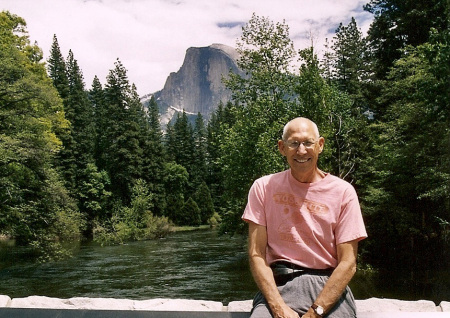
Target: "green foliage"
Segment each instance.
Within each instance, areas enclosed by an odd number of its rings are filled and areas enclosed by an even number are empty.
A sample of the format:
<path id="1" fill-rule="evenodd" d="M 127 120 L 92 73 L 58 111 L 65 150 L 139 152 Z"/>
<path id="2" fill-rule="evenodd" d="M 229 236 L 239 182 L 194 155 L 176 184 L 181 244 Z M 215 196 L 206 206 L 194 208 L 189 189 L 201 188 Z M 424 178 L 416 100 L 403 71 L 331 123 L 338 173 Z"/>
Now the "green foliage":
<path id="1" fill-rule="evenodd" d="M 212 228 L 214 228 L 220 225 L 222 221 L 222 219 L 219 213 L 215 212 L 214 213 L 212 217 L 207 221 L 208 225 Z"/>
<path id="2" fill-rule="evenodd" d="M 367 93 L 367 84 L 370 76 L 369 66 L 370 68 L 369 52 L 367 42 L 362 33 L 358 28 L 355 20 L 353 17 L 347 27 L 341 23 L 337 29 L 331 47 L 333 51 L 327 55 L 325 62 L 328 68 L 329 75 L 324 75 L 329 81 L 337 86 L 341 90 L 347 92 L 349 96 L 354 104 L 353 108 L 359 108 L 361 112 L 367 110 L 368 104 L 366 99 Z"/>
<path id="3" fill-rule="evenodd" d="M 222 103 L 219 103 L 218 107 L 209 120 L 207 128 L 207 171 L 206 182 L 209 187 L 213 201 L 215 207 L 220 207 L 225 206 L 225 202 L 223 199 L 224 185 L 222 167 L 220 163 L 222 142 L 225 138 L 229 129 L 235 122 L 234 113 L 235 108 L 230 101 L 224 107 Z"/>
<path id="4" fill-rule="evenodd" d="M 63 100 L 65 116 L 69 123 L 69 127 L 57 131 L 57 136 L 62 142 L 62 146 L 56 155 L 56 165 L 65 182 L 65 186 L 74 194 L 76 187 L 76 175 L 77 165 L 75 153 L 75 141 L 72 133 L 73 129 L 73 124 L 69 121 L 75 117 L 75 109 L 69 102 L 70 87 L 66 62 L 62 56 L 56 35 L 54 35 L 48 66 L 49 75 L 53 82 L 53 86 L 57 89 L 59 95 Z"/>
<path id="5" fill-rule="evenodd" d="M 117 206 L 111 219 L 96 227 L 94 233 L 94 240 L 103 244 L 121 244 L 127 241 L 144 240 L 165 237 L 172 229 L 172 225 L 167 217 L 162 217 L 154 216 L 151 211 L 152 207 L 152 196 L 145 181 L 139 178 L 135 183 L 132 190 L 132 196 L 130 206 L 124 207 Z"/>
<path id="6" fill-rule="evenodd" d="M 32 244 L 36 247 L 54 246 L 55 239 L 65 240 L 79 235 L 83 224 L 75 204 L 68 194 L 54 168 L 54 155 L 60 150 L 61 142 L 57 136 L 59 131 L 66 130 L 69 124 L 64 116 L 63 104 L 46 73 L 44 65 L 41 61 L 42 53 L 38 47 L 30 45 L 26 32 L 24 20 L 8 12 L 0 12 L 0 32 L 1 36 L 0 47 L 0 232 L 14 236 L 19 244 Z M 40 249 L 49 258 L 57 257 L 56 253 L 47 253 L 53 249 Z"/>
<path id="7" fill-rule="evenodd" d="M 145 147 L 148 134 L 148 124 L 141 104 L 134 85 L 130 85 L 128 79 L 126 69 L 118 59 L 115 64 L 115 68 L 111 70 L 107 78 L 107 83 L 104 91 L 105 105 L 106 125 L 102 140 L 101 158 L 101 162 L 105 164 L 105 169 L 108 173 L 111 179 L 111 190 L 114 196 L 121 199 L 124 205 L 128 205 L 130 201 L 132 184 L 137 179 L 143 177 L 144 167 L 143 169 Z"/>
<path id="8" fill-rule="evenodd" d="M 168 128 L 166 138 L 166 151 L 173 161 L 178 164 L 183 166 L 186 170 L 189 176 L 189 180 L 192 180 L 193 170 L 195 166 L 194 157 L 194 153 L 196 150 L 193 133 L 193 129 L 188 119 L 186 112 L 183 111 L 182 114 L 178 113 L 173 126 L 168 125 Z"/>
<path id="9" fill-rule="evenodd" d="M 378 240 L 378 246 L 371 246 L 373 254 L 386 252 L 389 260 L 393 261 L 391 253 L 395 251 L 397 259 L 404 260 L 403 266 L 415 266 L 423 270 L 443 256 L 442 251 L 448 250 L 435 239 L 437 234 L 442 237 L 446 234 L 436 226 L 436 217 L 445 220 L 450 219 L 449 208 L 450 199 L 449 195 L 450 173 L 448 162 L 450 136 L 449 132 L 448 109 L 447 98 L 440 98 L 449 92 L 447 80 L 435 74 L 435 63 L 442 64 L 444 55 L 448 62 L 448 47 L 445 43 L 423 44 L 417 47 L 408 47 L 404 57 L 395 62 L 394 67 L 388 75 L 389 84 L 386 85 L 380 98 L 389 105 L 383 122 L 373 128 L 384 131 L 376 140 L 375 159 L 369 162 L 374 168 L 370 179 L 365 180 L 370 185 L 363 199 L 364 204 L 370 207 L 369 221 L 382 221 L 383 227 L 377 226 L 372 229 Z M 383 249 L 387 242 L 395 243 L 396 248 L 390 252 Z M 396 266 L 383 260 L 383 266 Z M 420 254 L 421 260 L 416 259 Z"/>
<path id="10" fill-rule="evenodd" d="M 163 216 L 166 206 L 164 180 L 164 167 L 166 159 L 163 143 L 163 137 L 159 119 L 158 107 L 156 102 L 152 96 L 149 104 L 148 113 L 148 119 L 146 116 L 146 123 L 141 129 L 145 137 L 141 139 L 141 146 L 143 150 L 142 157 L 142 172 L 141 176 L 147 183 L 153 194 L 152 201 L 154 207 L 153 209 L 154 215 Z"/>
<path id="11" fill-rule="evenodd" d="M 448 29 L 448 1 L 435 0 L 423 1 L 383 0 L 372 0 L 363 7 L 367 11 L 374 14 L 374 22 L 372 23 L 368 32 L 368 38 L 373 55 L 375 67 L 374 70 L 377 78 L 384 79 L 393 63 L 402 56 L 401 50 L 408 45 L 417 46 L 429 41 L 430 29 L 434 28 L 442 32 Z"/>
<path id="12" fill-rule="evenodd" d="M 199 208 L 200 212 L 201 224 L 207 224 L 208 220 L 214 216 L 215 211 L 210 191 L 206 183 L 207 182 L 202 182 L 193 195 L 193 199 Z"/>
<path id="13" fill-rule="evenodd" d="M 67 69 L 65 61 L 61 53 L 58 41 L 56 35 L 54 35 L 49 59 L 48 60 L 48 65 L 49 75 L 52 80 L 54 85 L 62 99 L 66 100 L 69 94 L 69 79 L 67 73 Z"/>
<path id="14" fill-rule="evenodd" d="M 177 225 L 182 225 L 183 223 L 179 217 L 182 208 L 184 204 L 184 200 L 188 182 L 189 175 L 186 169 L 181 165 L 171 162 L 165 164 L 165 176 L 164 181 L 166 192 L 166 203 L 167 201 L 166 213 L 165 215 L 170 219 Z"/>
<path id="15" fill-rule="evenodd" d="M 201 225 L 202 222 L 201 217 L 201 213 L 200 209 L 194 200 L 190 197 L 185 203 L 181 209 L 177 217 L 178 223 L 193 226 L 197 226 Z"/>
<path id="16" fill-rule="evenodd" d="M 194 150 L 193 159 L 193 165 L 192 170 L 190 174 L 191 180 L 191 185 L 193 189 L 198 188 L 206 179 L 207 169 L 206 165 L 207 155 L 206 132 L 203 116 L 198 112 L 193 131 Z"/>
<path id="17" fill-rule="evenodd" d="M 96 165 L 90 162 L 83 173 L 86 178 L 85 180 L 81 180 L 78 189 L 79 203 L 80 209 L 86 216 L 89 228 L 93 226 L 93 221 L 104 218 L 102 212 L 106 210 L 108 200 L 111 196 L 111 192 L 106 189 L 109 187 L 110 182 L 108 174 L 104 171 L 99 172 Z"/>

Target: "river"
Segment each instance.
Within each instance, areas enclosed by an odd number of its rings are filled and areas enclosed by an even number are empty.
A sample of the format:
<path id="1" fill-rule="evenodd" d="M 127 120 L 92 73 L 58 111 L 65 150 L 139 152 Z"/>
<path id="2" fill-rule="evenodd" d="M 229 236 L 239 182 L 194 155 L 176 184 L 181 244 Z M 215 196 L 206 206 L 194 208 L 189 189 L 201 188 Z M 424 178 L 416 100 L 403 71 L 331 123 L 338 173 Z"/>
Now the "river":
<path id="1" fill-rule="evenodd" d="M 226 303 L 233 300 L 251 299 L 256 289 L 248 270 L 245 246 L 247 240 L 240 236 L 218 236 L 215 231 L 203 230 L 202 231 L 176 232 L 164 239 L 136 242 L 123 245 L 102 247 L 94 243 L 82 243 L 73 258 L 58 262 L 38 264 L 27 261 L 20 252 L 20 248 L 3 246 L 0 253 L 0 294 L 7 295 L 13 298 L 40 295 L 62 298 L 81 297 L 107 297 L 137 299 L 170 298 L 201 299 L 219 301 Z"/>
<path id="2" fill-rule="evenodd" d="M 252 299 L 257 289 L 249 273 L 246 251 L 246 238 L 239 236 L 218 236 L 215 231 L 207 230 L 173 233 L 164 239 L 129 243 L 124 245 L 103 247 L 91 242 L 82 243 L 76 249 L 74 257 L 63 261 L 40 264 L 34 263 L 27 258 L 23 248 L 3 244 L 0 248 L 0 295 L 7 295 L 14 298 L 36 295 L 61 298 L 82 297 L 108 297 L 141 300 L 155 298 L 178 298 L 219 301 L 226 305 L 231 301 Z M 438 305 L 441 300 L 449 300 L 448 286 L 442 284 L 434 287 L 434 291 L 406 289 L 401 286 L 393 284 L 391 277 L 384 281 L 373 275 L 359 273 L 352 282 L 351 286 L 356 298 L 383 297 L 414 300 L 419 299 L 434 300 Z"/>

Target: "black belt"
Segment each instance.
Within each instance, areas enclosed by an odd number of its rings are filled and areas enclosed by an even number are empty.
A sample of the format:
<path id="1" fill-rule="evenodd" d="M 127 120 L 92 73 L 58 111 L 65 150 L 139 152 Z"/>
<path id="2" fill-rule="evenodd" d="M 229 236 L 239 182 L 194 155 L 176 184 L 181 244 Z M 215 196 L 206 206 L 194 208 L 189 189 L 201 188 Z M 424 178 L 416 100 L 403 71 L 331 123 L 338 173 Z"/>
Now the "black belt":
<path id="1" fill-rule="evenodd" d="M 319 269 L 313 269 L 307 268 L 285 261 L 278 261 L 271 264 L 270 266 L 272 270 L 277 286 L 283 285 L 294 278 L 305 274 L 312 275 L 323 275 L 330 276 L 335 268 Z"/>

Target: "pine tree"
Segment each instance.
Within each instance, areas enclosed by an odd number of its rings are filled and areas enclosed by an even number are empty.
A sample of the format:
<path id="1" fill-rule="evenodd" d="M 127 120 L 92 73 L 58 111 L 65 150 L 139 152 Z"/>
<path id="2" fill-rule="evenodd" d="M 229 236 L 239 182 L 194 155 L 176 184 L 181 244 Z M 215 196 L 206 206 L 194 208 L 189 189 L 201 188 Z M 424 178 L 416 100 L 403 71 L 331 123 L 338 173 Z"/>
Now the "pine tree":
<path id="1" fill-rule="evenodd" d="M 54 85 L 63 101 L 65 116 L 69 120 L 70 124 L 69 128 L 58 132 L 58 136 L 61 140 L 63 144 L 63 148 L 59 152 L 57 156 L 58 169 L 63 177 L 65 181 L 66 186 L 72 194 L 76 192 L 76 173 L 77 169 L 76 158 L 74 152 L 74 148 L 75 142 L 73 138 L 72 129 L 72 124 L 71 119 L 75 118 L 75 110 L 69 103 L 70 87 L 67 66 L 60 50 L 56 35 L 54 35 L 50 55 L 48 62 L 48 71 Z"/>
<path id="2" fill-rule="evenodd" d="M 215 212 L 214 205 L 212 200 L 210 191 L 208 187 L 204 181 L 198 187 L 192 197 L 195 202 L 199 208 L 200 211 L 201 221 L 202 224 L 207 224 L 209 219 L 213 216 Z"/>
<path id="3" fill-rule="evenodd" d="M 180 211 L 180 213 L 178 219 L 180 223 L 180 224 L 194 226 L 199 226 L 201 223 L 201 213 L 200 209 L 194 200 L 190 197 L 183 206 Z"/>
<path id="4" fill-rule="evenodd" d="M 89 236 L 93 226 L 92 222 L 98 217 L 104 207 L 109 194 L 105 188 L 109 181 L 103 171 L 99 173 L 94 160 L 96 140 L 96 133 L 94 113 L 94 109 L 86 91 L 82 73 L 77 61 L 74 57 L 73 53 L 70 49 L 67 61 L 67 71 L 69 82 L 69 93 L 67 98 L 66 107 L 70 113 L 69 119 L 71 123 L 71 134 L 73 141 L 72 150 L 75 160 L 75 186 L 74 197 L 77 198 L 80 211 L 84 213 L 87 223 Z"/>
<path id="5" fill-rule="evenodd" d="M 185 196 L 187 189 L 188 185 L 189 177 L 188 173 L 184 167 L 174 162 L 169 162 L 165 164 L 164 184 L 166 191 L 166 196 L 167 206 L 165 212 L 165 216 L 166 216 L 177 225 L 184 225 L 184 220 L 180 216 L 181 210 L 184 204 Z"/>
<path id="6" fill-rule="evenodd" d="M 328 38 L 325 39 L 324 49 L 324 53 L 322 61 L 321 59 L 322 73 L 324 78 L 330 86 L 333 78 L 333 73 L 334 55 L 331 49 L 330 43 Z"/>
<path id="7" fill-rule="evenodd" d="M 207 150 L 206 129 L 204 123 L 203 116 L 198 112 L 195 122 L 195 126 L 193 132 L 194 146 L 194 150 L 193 159 L 194 163 L 192 169 L 192 174 L 191 179 L 193 188 L 196 189 L 206 180 L 207 174 L 206 160 L 207 154 Z"/>
<path id="8" fill-rule="evenodd" d="M 195 145 L 194 147 L 193 129 L 188 119 L 187 115 L 185 111 L 183 111 L 180 116 L 178 112 L 175 122 L 173 126 L 173 131 L 168 133 L 168 139 L 166 145 L 168 150 L 168 154 L 173 157 L 175 162 L 185 167 L 190 177 L 188 178 L 191 180 L 194 163 L 194 153 Z M 173 132 L 172 136 L 169 134 Z"/>
<path id="9" fill-rule="evenodd" d="M 220 147 L 221 123 L 223 111 L 223 103 L 219 103 L 218 107 L 212 115 L 207 125 L 207 173 L 206 182 L 211 191 L 214 202 L 217 206 L 221 206 L 219 203 L 219 199 L 223 191 L 223 187 L 221 173 L 221 168 L 218 162 L 220 155 Z"/>
<path id="10" fill-rule="evenodd" d="M 69 92 L 69 80 L 67 74 L 66 64 L 60 49 L 56 34 L 54 35 L 50 53 L 50 56 L 48 60 L 48 69 L 50 77 L 53 81 L 53 84 L 57 90 L 60 96 L 63 100 L 67 99 Z"/>
<path id="11" fill-rule="evenodd" d="M 141 104 L 134 85 L 130 86 L 125 68 L 119 60 L 117 60 L 114 69 L 109 72 L 105 89 L 106 118 L 105 143 L 102 155 L 102 160 L 105 164 L 105 168 L 111 179 L 111 186 L 114 196 L 120 200 L 125 205 L 130 202 L 131 191 L 134 181 L 142 177 L 143 171 L 142 163 L 143 163 L 142 137 L 142 132 L 146 125 Z"/>
<path id="12" fill-rule="evenodd" d="M 332 66 L 334 73 L 332 77 L 335 81 L 340 89 L 348 93 L 355 103 L 355 107 L 361 108 L 365 103 L 365 99 L 363 95 L 363 85 L 368 76 L 367 63 L 367 53 L 366 42 L 361 32 L 358 28 L 355 20 L 352 16 L 351 22 L 346 27 L 341 23 L 336 30 L 336 34 L 333 40 L 332 49 L 334 50 Z"/>
<path id="13" fill-rule="evenodd" d="M 106 166 L 102 155 L 106 148 L 106 134 L 105 134 L 108 124 L 108 117 L 104 91 L 102 86 L 97 76 L 95 76 L 92 85 L 91 89 L 89 92 L 89 98 L 91 102 L 93 109 L 93 114 L 95 126 L 95 134 L 94 159 L 97 166 L 100 170 L 104 170 Z"/>
<path id="14" fill-rule="evenodd" d="M 159 112 L 158 105 L 153 95 L 150 99 L 148 106 L 148 120 L 150 127 L 151 132 L 154 134 L 158 137 L 161 142 L 162 140 L 162 131 L 160 123 Z"/>
<path id="15" fill-rule="evenodd" d="M 72 125 L 72 133 L 75 144 L 75 149 L 74 153 L 77 158 L 78 165 L 80 165 L 82 169 L 86 168 L 87 164 L 93 162 L 93 158 L 95 146 L 96 135 L 94 117 L 94 110 L 85 90 L 83 76 L 76 60 L 71 50 L 68 55 L 67 64 L 69 83 L 69 94 L 67 104 L 72 116 L 68 118 Z"/>
<path id="16" fill-rule="evenodd" d="M 153 194 L 154 206 L 153 213 L 158 216 L 164 215 L 164 211 L 166 206 L 165 197 L 164 181 L 163 183 L 164 174 L 165 154 L 163 144 L 163 136 L 160 124 L 158 106 L 153 96 L 150 100 L 148 107 L 148 137 L 146 138 L 143 156 L 144 161 L 143 176 L 147 181 L 149 187 Z"/>

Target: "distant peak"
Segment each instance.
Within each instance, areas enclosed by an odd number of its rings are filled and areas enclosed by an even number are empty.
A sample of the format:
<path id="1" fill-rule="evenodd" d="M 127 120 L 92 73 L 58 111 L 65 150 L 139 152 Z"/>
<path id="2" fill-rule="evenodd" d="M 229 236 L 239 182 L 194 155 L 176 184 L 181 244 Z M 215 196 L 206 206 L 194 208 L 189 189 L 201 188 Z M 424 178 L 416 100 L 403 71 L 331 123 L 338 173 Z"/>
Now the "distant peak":
<path id="1" fill-rule="evenodd" d="M 210 45 L 211 48 L 222 49 L 222 50 L 225 49 L 234 49 L 229 46 L 223 44 L 217 43 L 212 43 L 214 44 Z"/>
<path id="2" fill-rule="evenodd" d="M 224 51 L 224 52 L 235 60 L 239 59 L 238 58 L 238 54 L 235 48 L 234 48 L 230 46 L 218 43 L 214 43 L 208 47 L 211 47 L 209 48 L 218 49 Z"/>

